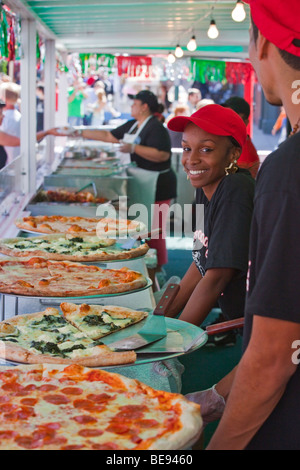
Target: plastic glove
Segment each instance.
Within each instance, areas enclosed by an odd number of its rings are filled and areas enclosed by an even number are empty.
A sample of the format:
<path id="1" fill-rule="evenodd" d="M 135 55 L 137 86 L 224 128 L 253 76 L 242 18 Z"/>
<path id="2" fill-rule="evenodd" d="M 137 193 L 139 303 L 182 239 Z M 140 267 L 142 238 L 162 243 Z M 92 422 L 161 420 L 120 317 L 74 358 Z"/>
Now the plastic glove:
<path id="1" fill-rule="evenodd" d="M 203 425 L 204 427 L 209 423 L 220 419 L 224 411 L 225 405 L 225 401 L 223 397 L 217 392 L 214 385 L 213 387 L 206 390 L 192 393 L 185 395 L 186 398 L 191 401 L 200 405 L 201 405 L 201 414 L 203 421 Z"/>

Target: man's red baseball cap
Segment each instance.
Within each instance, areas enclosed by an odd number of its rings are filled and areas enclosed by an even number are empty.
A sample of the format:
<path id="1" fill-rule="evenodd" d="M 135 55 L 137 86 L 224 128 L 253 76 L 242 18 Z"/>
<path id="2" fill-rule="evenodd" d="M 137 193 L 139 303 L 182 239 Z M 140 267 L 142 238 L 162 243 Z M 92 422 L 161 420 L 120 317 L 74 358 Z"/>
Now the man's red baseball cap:
<path id="1" fill-rule="evenodd" d="M 242 0 L 246 3 L 250 5 L 251 15 L 255 24 L 263 35 L 267 39 L 279 48 L 292 54 L 300 57 L 300 24 L 298 15 L 299 9 L 299 0 Z"/>
<path id="2" fill-rule="evenodd" d="M 191 122 L 198 126 L 198 127 L 211 134 L 225 136 L 231 136 L 238 142 L 241 147 L 245 144 L 247 136 L 246 126 L 243 120 L 236 112 L 229 108 L 226 108 L 217 104 L 210 104 L 201 108 L 190 116 L 178 116 L 171 119 L 167 125 L 170 130 L 179 132 L 183 132 L 187 124 Z"/>

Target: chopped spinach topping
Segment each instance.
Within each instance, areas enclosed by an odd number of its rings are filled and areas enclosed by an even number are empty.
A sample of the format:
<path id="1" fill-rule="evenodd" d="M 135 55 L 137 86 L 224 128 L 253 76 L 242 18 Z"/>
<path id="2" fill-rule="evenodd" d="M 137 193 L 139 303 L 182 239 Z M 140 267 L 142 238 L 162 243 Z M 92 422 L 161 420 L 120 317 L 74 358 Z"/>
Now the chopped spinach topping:
<path id="1" fill-rule="evenodd" d="M 37 341 L 32 341 L 30 347 L 35 349 L 39 351 L 44 354 L 46 353 L 54 355 L 58 355 L 64 357 L 66 357 L 68 353 L 78 349 L 84 349 L 86 348 L 82 345 L 78 344 L 79 345 L 73 345 L 72 347 L 64 349 L 65 350 L 60 350 L 57 344 L 51 342 Z"/>
<path id="2" fill-rule="evenodd" d="M 45 328 L 49 328 L 49 326 L 53 327 L 61 325 L 67 325 L 67 324 L 66 320 L 62 317 L 58 317 L 53 315 L 46 315 L 40 320 L 36 320 L 31 322 L 31 326 L 34 326 L 43 327 L 44 325 L 44 329 L 42 328 L 40 328 L 44 330 Z"/>

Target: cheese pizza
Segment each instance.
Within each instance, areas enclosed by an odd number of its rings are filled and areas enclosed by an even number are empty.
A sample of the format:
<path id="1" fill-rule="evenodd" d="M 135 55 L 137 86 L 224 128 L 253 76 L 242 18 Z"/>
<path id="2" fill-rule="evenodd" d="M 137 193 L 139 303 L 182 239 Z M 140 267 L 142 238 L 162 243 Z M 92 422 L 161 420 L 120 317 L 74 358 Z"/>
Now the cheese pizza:
<path id="1" fill-rule="evenodd" d="M 200 412 L 200 406 L 187 400 L 183 395 L 156 390 L 136 380 L 102 370 L 91 369 L 80 365 L 60 365 L 41 364 L 13 367 L 0 367 L 0 450 L 158 450 L 183 449 L 198 438 L 202 429 L 202 420 Z"/>
<path id="2" fill-rule="evenodd" d="M 94 296 L 116 294 L 127 292 L 145 287 L 148 282 L 146 277 L 140 273 L 124 267 L 120 269 L 103 269 L 98 266 L 82 264 L 70 261 L 57 261 L 39 257 L 33 257 L 24 259 L 12 258 L 7 258 L 0 260 L 0 292 L 9 294 L 29 296 L 50 297 L 71 297 Z"/>
<path id="3" fill-rule="evenodd" d="M 146 312 L 119 307 L 109 306 L 105 307 L 84 305 L 78 306 L 78 312 L 85 312 L 85 317 L 79 316 L 82 321 L 78 321 L 78 315 L 71 315 L 71 310 L 76 310 L 75 304 L 62 304 L 64 316 L 55 308 L 48 308 L 42 312 L 15 316 L 7 320 L 0 322 L 0 357 L 8 360 L 12 360 L 22 363 L 75 363 L 90 366 L 107 366 L 130 363 L 136 360 L 135 351 L 121 352 L 114 351 L 98 340 L 102 337 L 141 321 L 148 316 Z"/>
<path id="4" fill-rule="evenodd" d="M 54 233 L 89 234 L 97 235 L 100 238 L 105 237 L 116 237 L 134 235 L 147 232 L 147 229 L 144 223 L 133 220 L 105 218 L 92 218 L 75 216 L 45 215 L 38 216 L 28 216 L 16 220 L 15 223 L 18 228 L 32 232 L 50 234 Z"/>
<path id="5" fill-rule="evenodd" d="M 116 243 L 116 240 L 110 238 L 100 239 L 96 236 L 84 235 L 80 237 L 70 234 L 55 234 L 28 238 L 18 237 L 10 239 L 0 239 L 0 252 L 6 255 L 16 257 L 20 257 L 41 256 L 47 259 L 84 262 L 103 261 L 108 261 L 137 258 L 144 255 L 149 251 L 149 246 L 145 243 L 131 249 L 123 249 L 121 245 Z"/>

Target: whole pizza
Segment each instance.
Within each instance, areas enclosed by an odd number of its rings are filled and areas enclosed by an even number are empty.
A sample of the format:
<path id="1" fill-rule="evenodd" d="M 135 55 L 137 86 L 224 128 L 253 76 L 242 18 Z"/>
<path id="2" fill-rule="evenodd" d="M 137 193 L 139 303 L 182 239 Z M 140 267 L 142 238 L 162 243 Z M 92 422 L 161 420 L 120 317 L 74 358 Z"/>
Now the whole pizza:
<path id="1" fill-rule="evenodd" d="M 53 202 L 76 203 L 83 203 L 102 204 L 108 201 L 108 198 L 93 195 L 90 191 L 73 191 L 62 188 L 55 190 L 41 190 L 35 199 L 35 202 Z"/>
<path id="2" fill-rule="evenodd" d="M 40 364 L 14 367 L 0 367 L 0 450 L 138 450 L 181 449 L 189 445 L 201 434 L 202 420 L 200 413 L 200 406 L 189 401 L 181 395 L 156 390 L 136 380 L 102 370 L 88 368 L 78 365 L 55 365 Z"/>
<path id="3" fill-rule="evenodd" d="M 56 233 L 67 233 L 76 234 L 80 233 L 97 235 L 99 238 L 104 237 L 116 237 L 133 235 L 147 232 L 146 226 L 141 222 L 133 220 L 105 218 L 92 218 L 75 216 L 45 215 L 41 215 L 39 216 L 30 216 L 24 217 L 15 221 L 16 226 L 22 230 L 33 232 L 49 234 Z"/>
<path id="4" fill-rule="evenodd" d="M 84 262 L 103 261 L 109 261 L 135 258 L 145 255 L 150 247 L 145 243 L 131 249 L 123 249 L 121 244 L 110 238 L 101 239 L 97 236 L 93 236 L 87 235 L 77 236 L 70 234 L 57 234 L 26 238 L 19 237 L 8 239 L 0 239 L 0 253 L 10 256 L 17 257 L 41 256 L 47 259 Z"/>
<path id="5" fill-rule="evenodd" d="M 135 310 L 123 307 L 109 305 L 103 306 L 83 304 L 79 305 L 65 302 L 61 304 L 62 314 L 58 309 L 49 307 L 45 311 L 16 316 L 4 321 L 0 322 L 0 358 L 28 364 L 36 363 L 77 364 L 88 366 L 109 366 L 132 363 L 136 361 L 136 353 L 132 351 L 116 351 L 101 343 L 101 338 L 128 327 L 141 321 L 147 317 L 147 312 Z"/>
<path id="6" fill-rule="evenodd" d="M 90 265 L 68 261 L 57 261 L 48 259 L 41 257 L 32 257 L 23 259 L 15 258 L 5 258 L 0 260 L 0 292 L 8 294 L 44 297 L 70 297 L 93 296 L 124 293 L 139 289 L 147 286 L 147 278 L 142 274 L 124 267 L 117 269 L 103 269 L 98 266 Z"/>

